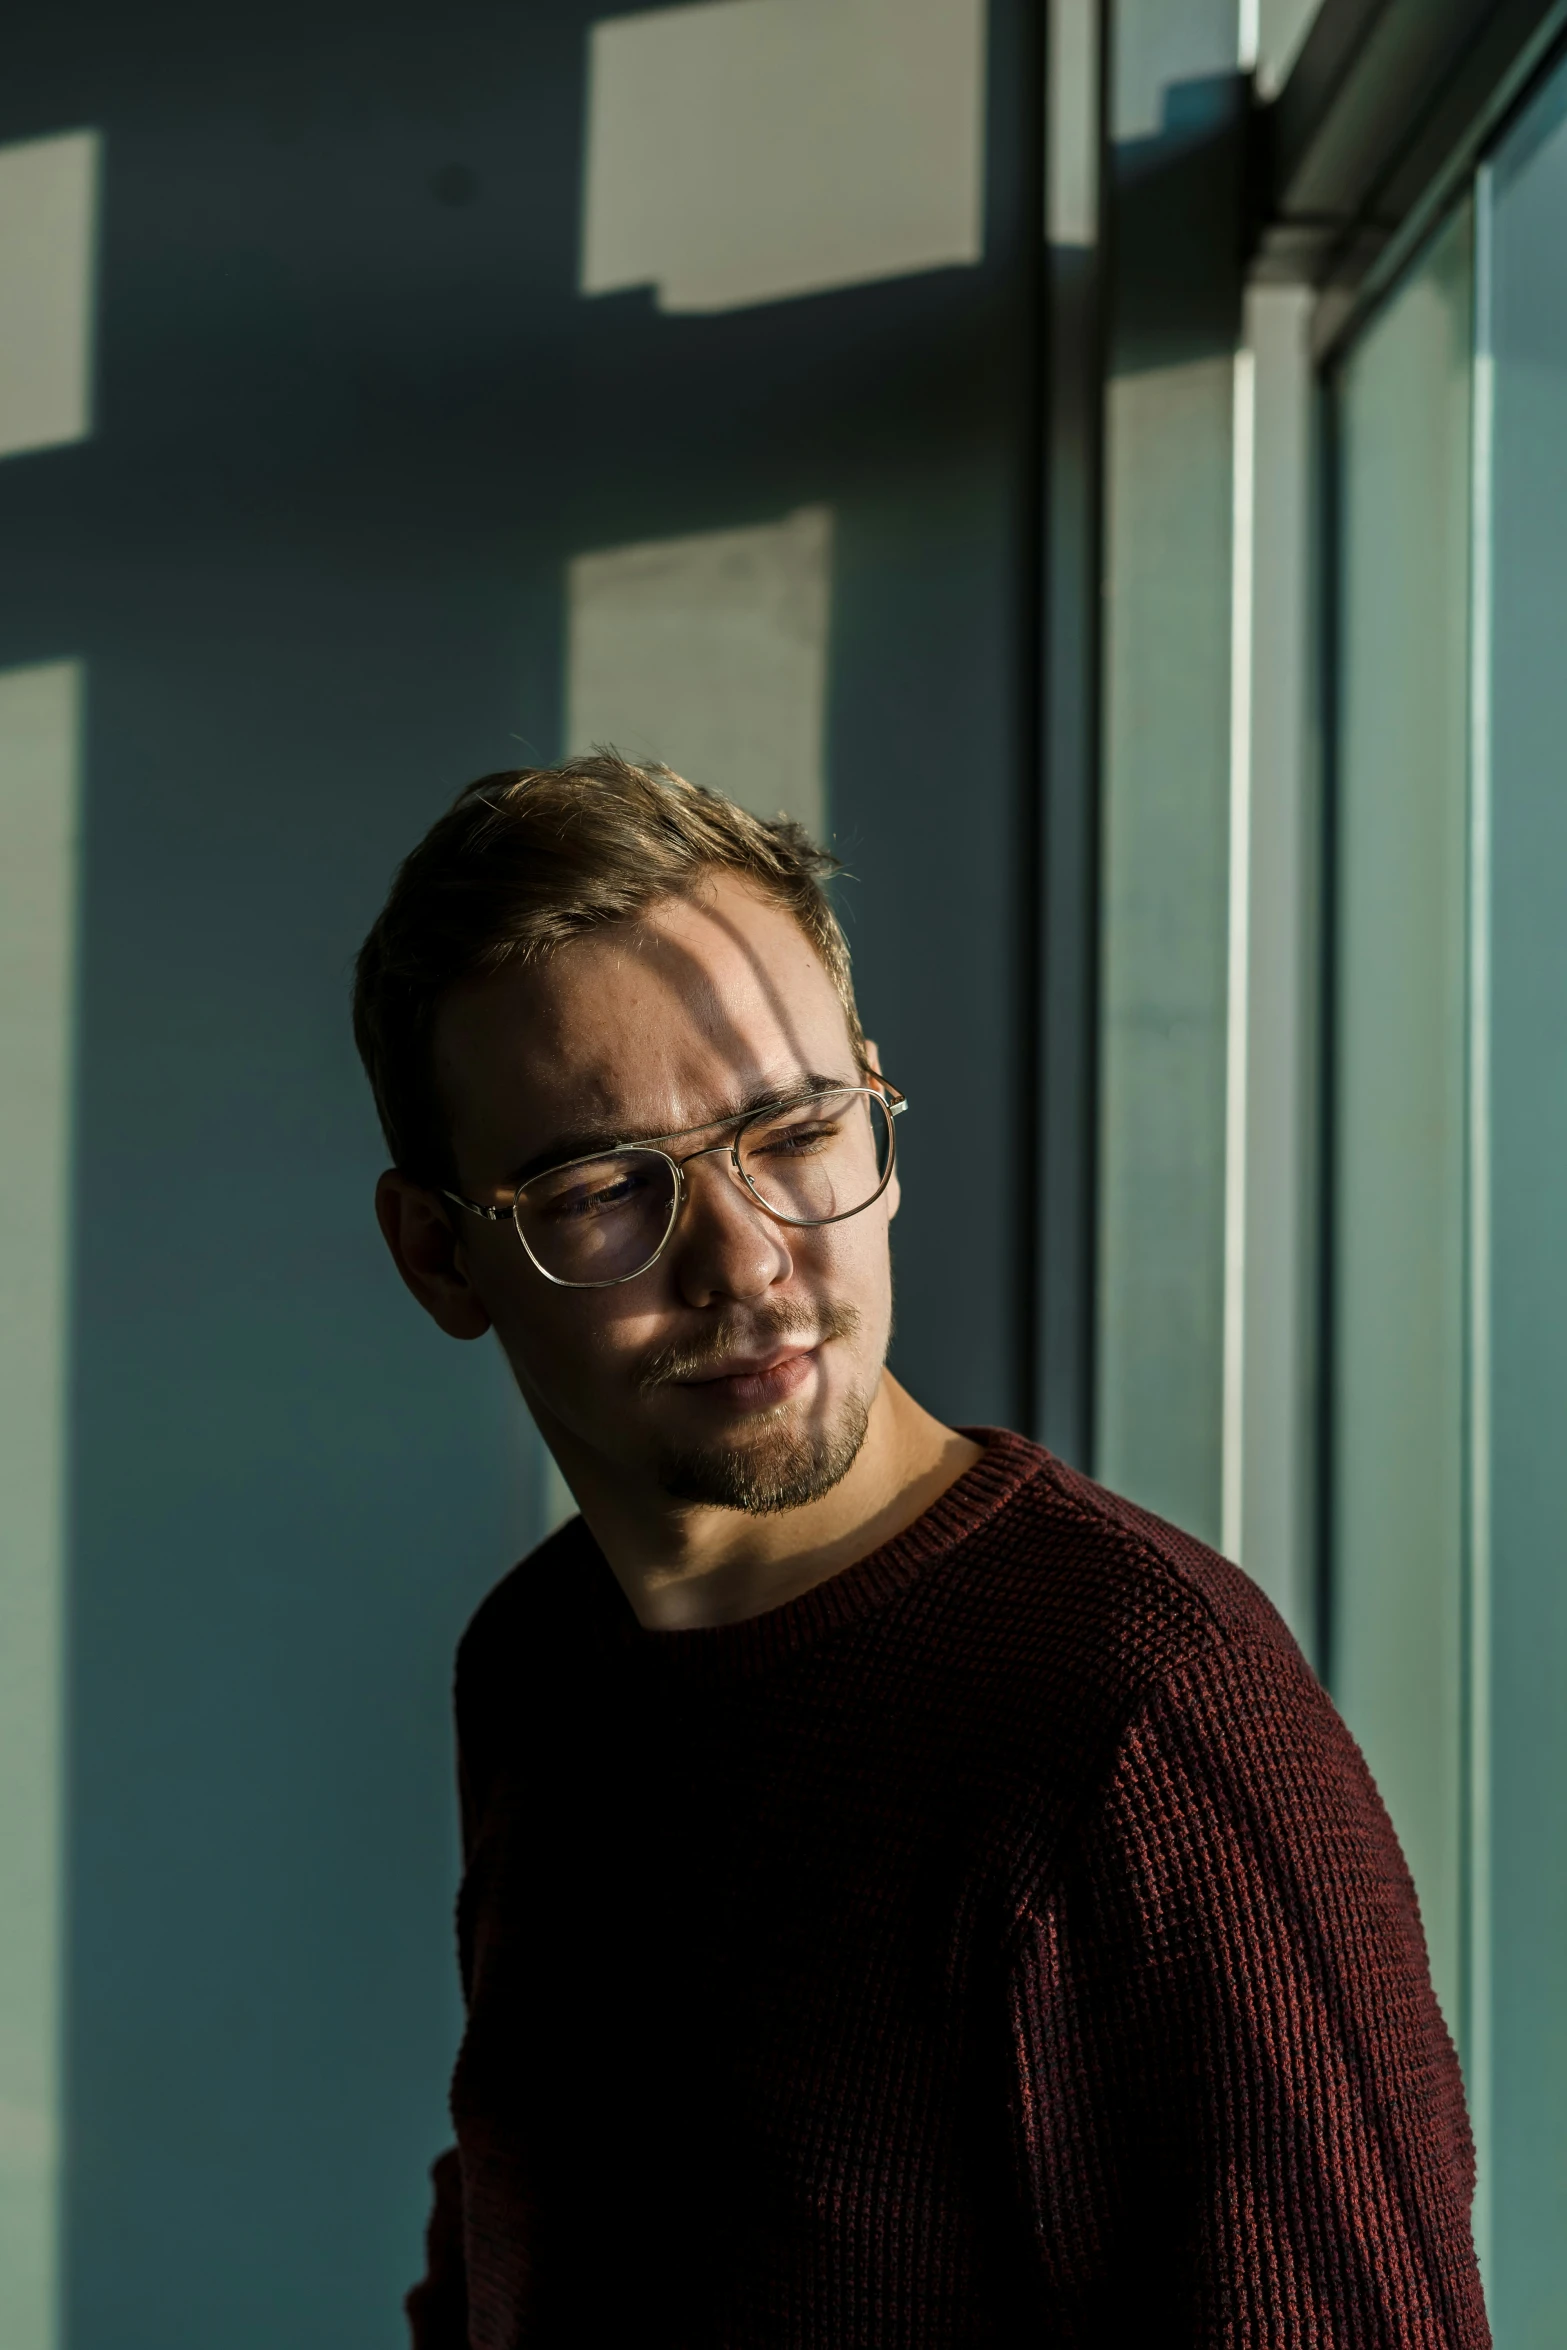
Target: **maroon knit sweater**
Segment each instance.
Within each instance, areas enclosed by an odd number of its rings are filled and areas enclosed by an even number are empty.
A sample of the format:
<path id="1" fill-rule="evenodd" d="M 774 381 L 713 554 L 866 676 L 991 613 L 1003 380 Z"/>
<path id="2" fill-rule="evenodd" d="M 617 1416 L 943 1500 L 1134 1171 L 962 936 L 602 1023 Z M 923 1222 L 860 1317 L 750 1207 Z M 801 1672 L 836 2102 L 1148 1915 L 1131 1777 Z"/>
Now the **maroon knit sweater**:
<path id="1" fill-rule="evenodd" d="M 427 2277 L 408 2300 L 416 2350 L 605 2344 L 727 2350 L 1122 2344 L 1467 2350 L 1488 2340 L 1469 2232 L 1472 2156 L 1455 2057 L 1432 1995 L 1412 1882 L 1359 1754 L 1272 1608 L 1235 1568 L 1012 1435 L 980 1430 L 985 1456 L 905 1534 L 799 1599 L 737 1626 L 654 1635 L 640 1629 L 580 1520 L 549 1540 L 485 1601 L 459 1650 L 457 1708 L 466 1856 L 458 1929 L 469 2024 L 452 2089 L 458 2148 L 439 2162 Z"/>

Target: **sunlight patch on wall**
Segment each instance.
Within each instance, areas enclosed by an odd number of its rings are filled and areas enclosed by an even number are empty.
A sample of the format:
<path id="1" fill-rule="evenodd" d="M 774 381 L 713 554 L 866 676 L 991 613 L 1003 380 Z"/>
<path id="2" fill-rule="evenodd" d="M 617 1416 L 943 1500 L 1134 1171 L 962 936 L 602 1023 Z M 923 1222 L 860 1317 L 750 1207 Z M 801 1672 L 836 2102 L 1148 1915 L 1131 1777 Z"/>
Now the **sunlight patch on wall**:
<path id="1" fill-rule="evenodd" d="M 711 312 L 982 259 L 986 0 L 703 0 L 699 3 L 608 18 L 591 27 L 581 290 L 590 295 L 652 283 L 665 312 Z"/>
<path id="2" fill-rule="evenodd" d="M 10 2350 L 52 2350 L 57 2334 L 61 1759 L 70 1185 L 81 667 L 63 662 L 0 673 L 0 1200 L 0 1629 L 0 2280 L 0 2338 Z"/>
<path id="3" fill-rule="evenodd" d="M 1283 87 L 1321 8 L 1321 0 L 1254 0 L 1257 20 L 1257 46 L 1256 63 L 1259 92 L 1265 98 L 1272 97 Z"/>
<path id="4" fill-rule="evenodd" d="M 100 142 L 96 132 L 82 131 L 0 146 L 0 458 L 79 440 L 90 434 L 97 192 Z"/>
<path id="5" fill-rule="evenodd" d="M 820 838 L 826 822 L 823 749 L 830 602 L 831 510 L 808 506 L 772 524 L 698 534 L 579 555 L 568 568 L 567 750 L 577 753 L 604 742 L 635 758 L 653 757 L 765 816 L 790 814 Z"/>

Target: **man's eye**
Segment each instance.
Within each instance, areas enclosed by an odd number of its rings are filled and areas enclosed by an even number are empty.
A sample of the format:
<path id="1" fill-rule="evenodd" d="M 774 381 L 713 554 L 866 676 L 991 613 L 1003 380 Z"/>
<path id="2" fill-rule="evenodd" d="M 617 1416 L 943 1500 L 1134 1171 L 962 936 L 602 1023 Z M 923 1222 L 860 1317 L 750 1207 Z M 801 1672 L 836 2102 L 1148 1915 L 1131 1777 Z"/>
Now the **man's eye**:
<path id="1" fill-rule="evenodd" d="M 799 1124 L 776 1130 L 762 1139 L 759 1147 L 765 1155 L 776 1157 L 806 1155 L 825 1146 L 836 1138 L 840 1128 L 835 1121 L 819 1121 L 808 1124 Z"/>
<path id="2" fill-rule="evenodd" d="M 602 1215 L 631 1204 L 645 1188 L 646 1179 L 634 1172 L 606 1180 L 577 1184 L 557 1195 L 549 1202 L 546 1212 L 554 1220 L 580 1220 Z"/>

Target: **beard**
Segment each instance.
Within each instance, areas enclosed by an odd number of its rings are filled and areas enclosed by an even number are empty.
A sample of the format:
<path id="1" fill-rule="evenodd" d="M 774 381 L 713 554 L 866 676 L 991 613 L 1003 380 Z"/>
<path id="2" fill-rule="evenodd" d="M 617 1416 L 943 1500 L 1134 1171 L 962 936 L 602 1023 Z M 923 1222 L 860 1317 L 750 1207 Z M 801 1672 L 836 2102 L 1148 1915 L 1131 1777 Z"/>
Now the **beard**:
<path id="1" fill-rule="evenodd" d="M 762 1516 L 803 1506 L 830 1491 L 848 1472 L 860 1452 L 868 1429 L 870 1398 L 855 1389 L 842 1399 L 830 1421 L 791 1422 L 789 1403 L 780 1404 L 754 1428 L 730 1443 L 667 1449 L 656 1458 L 660 1488 L 675 1500 Z M 725 1359 L 788 1336 L 813 1336 L 819 1343 L 854 1336 L 862 1318 L 853 1308 L 829 1305 L 815 1310 L 802 1307 L 779 1308 L 700 1347 L 668 1348 L 645 1365 L 639 1385 L 644 1394 L 668 1383 L 720 1373 Z"/>
<path id="2" fill-rule="evenodd" d="M 829 1492 L 851 1468 L 865 1440 L 869 1417 L 869 1401 L 856 1391 L 845 1398 L 832 1425 L 799 1429 L 782 1425 L 763 1430 L 744 1445 L 695 1447 L 661 1453 L 656 1464 L 660 1488 L 675 1500 L 761 1515 L 798 1508 Z"/>

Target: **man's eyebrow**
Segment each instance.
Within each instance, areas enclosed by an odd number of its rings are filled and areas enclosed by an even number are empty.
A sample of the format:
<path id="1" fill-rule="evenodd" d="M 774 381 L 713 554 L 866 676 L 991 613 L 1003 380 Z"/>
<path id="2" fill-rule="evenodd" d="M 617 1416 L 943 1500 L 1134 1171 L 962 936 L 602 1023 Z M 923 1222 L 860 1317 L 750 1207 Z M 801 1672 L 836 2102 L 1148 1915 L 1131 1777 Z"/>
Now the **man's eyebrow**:
<path id="1" fill-rule="evenodd" d="M 766 1087 L 715 1111 L 701 1122 L 679 1130 L 638 1133 L 607 1125 L 588 1126 L 557 1136 L 548 1147 L 502 1178 L 503 1185 L 514 1190 L 540 1174 L 601 1151 L 644 1144 L 655 1145 L 730 1124 L 773 1107 L 830 1092 L 840 1091 L 864 1081 L 859 1071 L 851 1077 L 810 1072 L 786 1083 Z"/>

